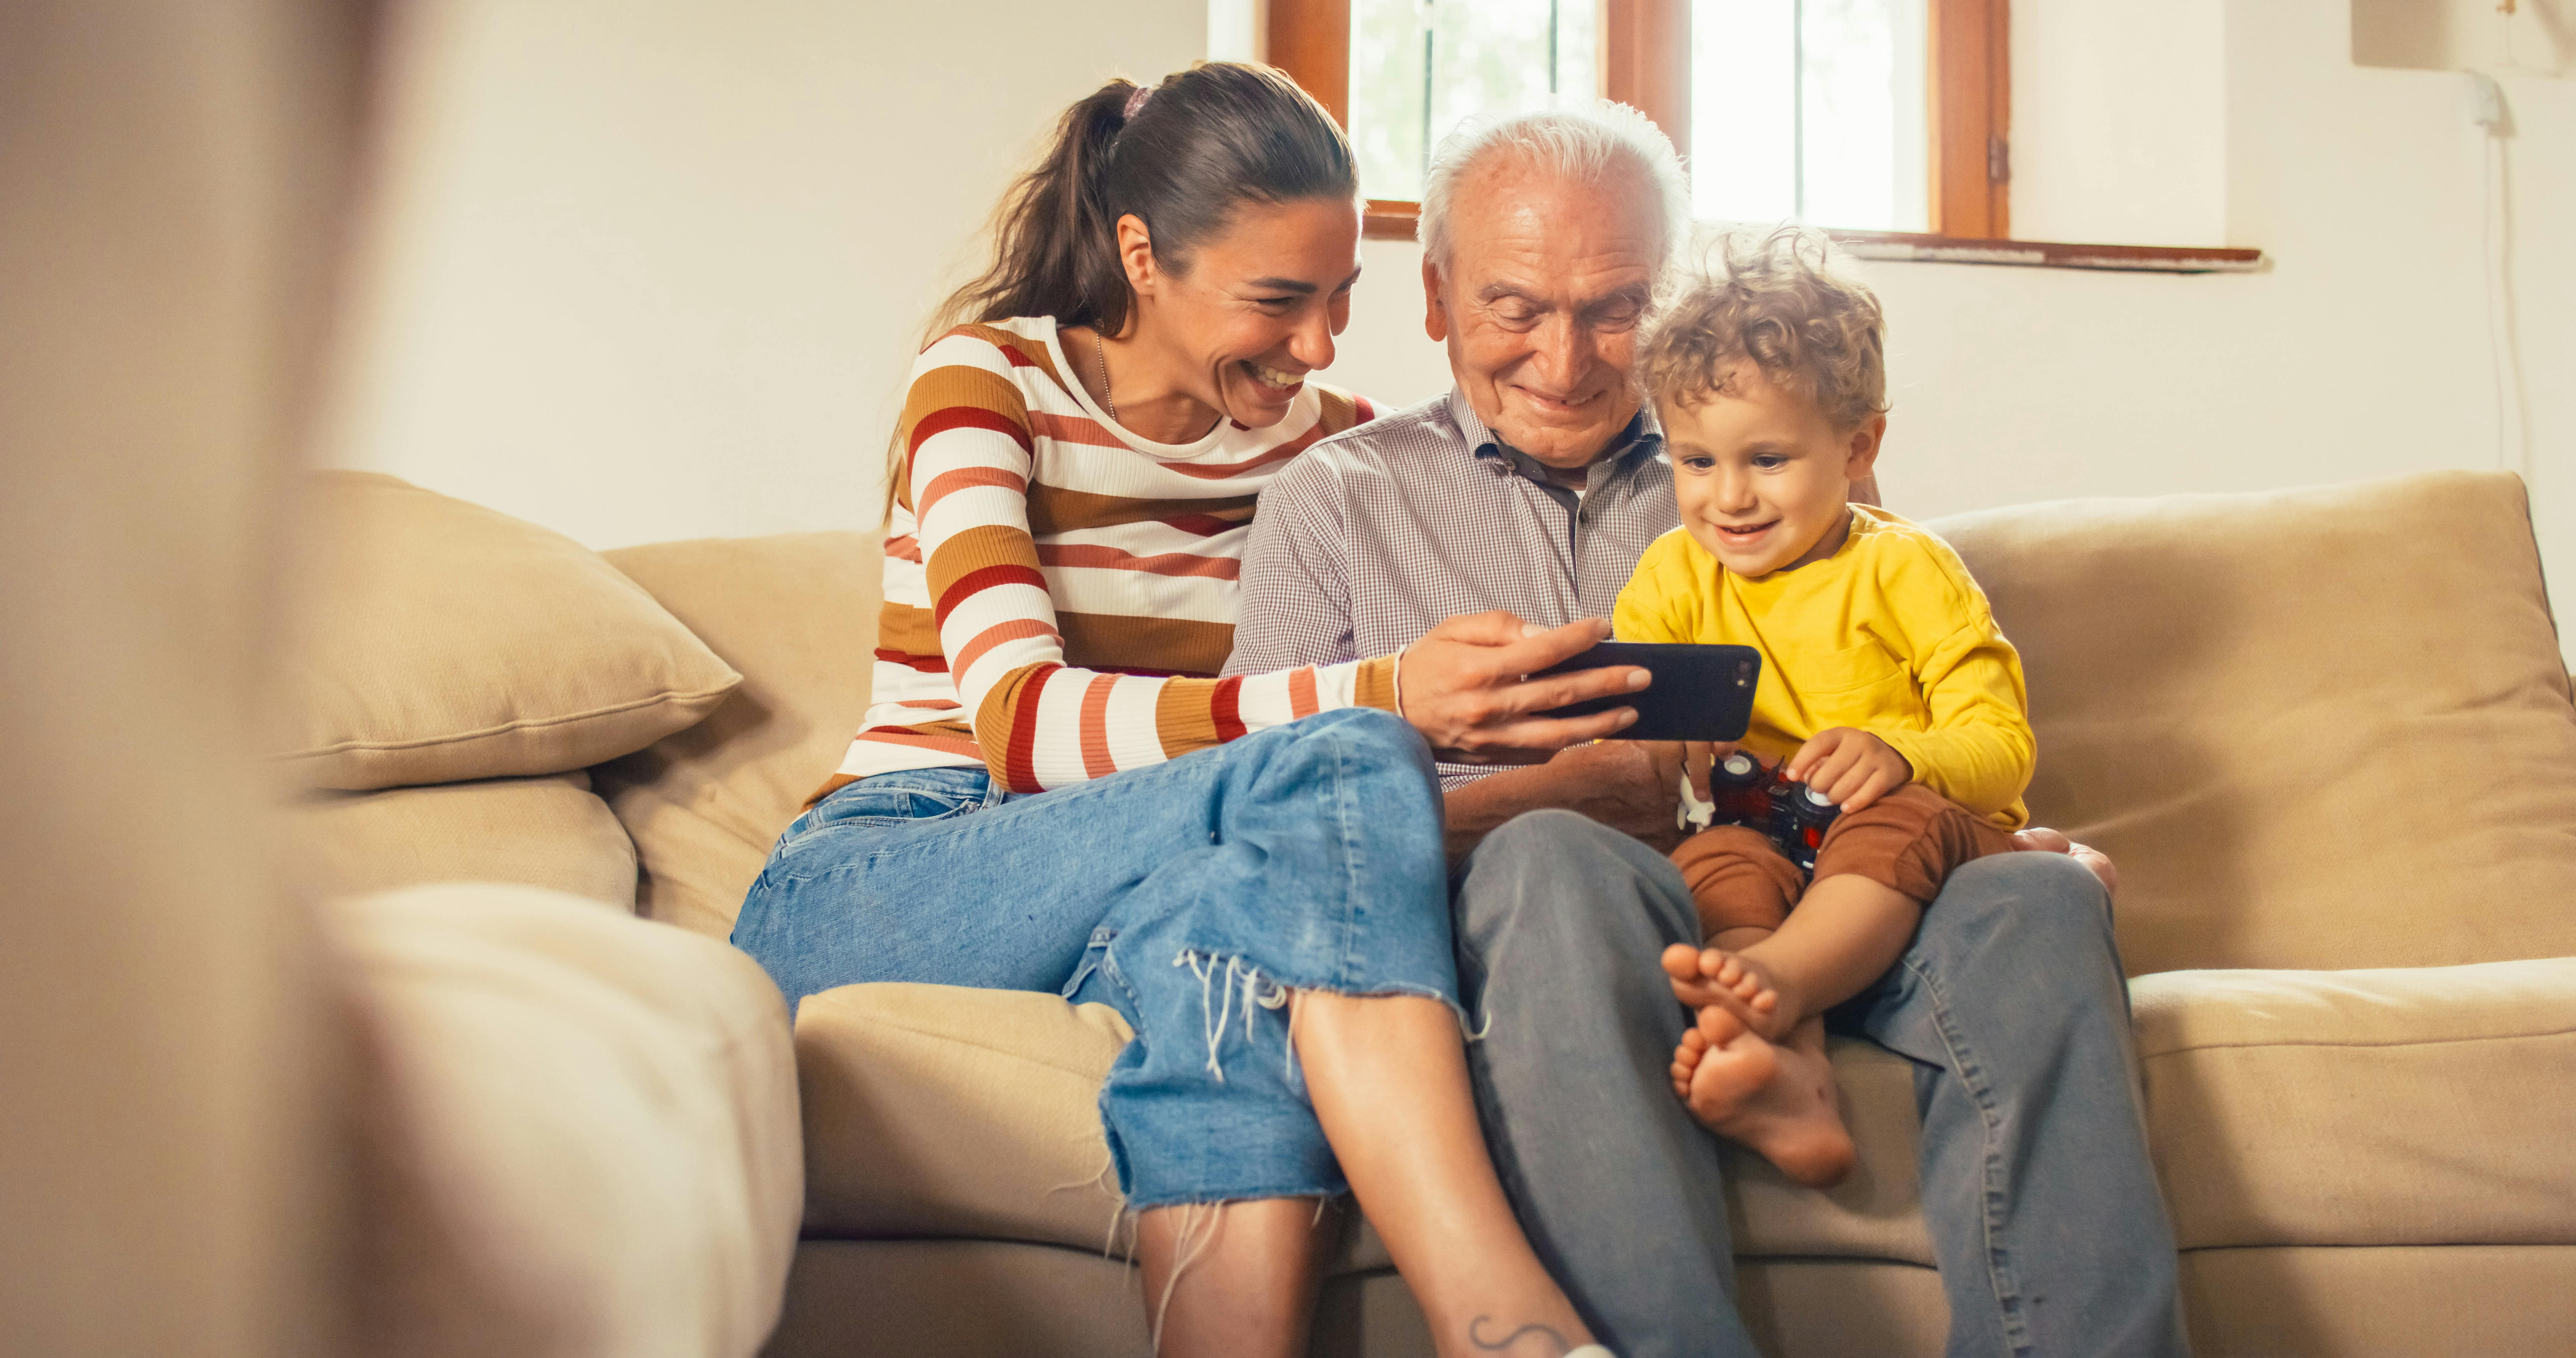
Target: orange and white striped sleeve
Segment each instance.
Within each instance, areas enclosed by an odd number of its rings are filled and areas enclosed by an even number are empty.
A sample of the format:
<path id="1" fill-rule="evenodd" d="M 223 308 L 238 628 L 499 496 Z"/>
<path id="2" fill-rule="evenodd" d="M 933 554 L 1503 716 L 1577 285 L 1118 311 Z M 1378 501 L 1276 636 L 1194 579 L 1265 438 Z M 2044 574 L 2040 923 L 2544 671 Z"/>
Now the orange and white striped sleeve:
<path id="1" fill-rule="evenodd" d="M 1114 674 L 1066 666 L 1063 639 L 1028 522 L 1028 494 L 1035 461 L 1030 411 L 1011 370 L 1017 355 L 981 335 L 952 331 L 917 359 L 902 420 L 908 490 L 941 650 L 990 771 L 1014 792 L 1041 791 L 1160 762 L 1323 710 L 1355 706 L 1394 708 L 1394 656 L 1217 680 Z"/>

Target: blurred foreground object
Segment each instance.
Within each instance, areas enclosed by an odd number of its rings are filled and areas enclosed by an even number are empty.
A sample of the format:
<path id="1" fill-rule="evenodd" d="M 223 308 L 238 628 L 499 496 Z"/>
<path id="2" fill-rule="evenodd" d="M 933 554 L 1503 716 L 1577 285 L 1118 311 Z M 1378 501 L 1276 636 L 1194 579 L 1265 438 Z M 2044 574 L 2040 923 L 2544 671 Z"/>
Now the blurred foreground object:
<path id="1" fill-rule="evenodd" d="M 278 0 L 15 1 L 0 8 L 0 572 L 0 738 L 13 767 L 0 796 L 0 864 L 9 939 L 0 966 L 0 1351 L 15 1354 L 292 1355 L 332 1346 L 340 1294 L 326 1273 L 344 1217 L 330 1105 L 335 1059 L 313 926 L 276 886 L 259 811 L 267 798 L 249 752 L 279 538 L 274 494 L 291 464 L 329 291 L 333 242 L 354 158 L 371 17 L 365 7 Z"/>
<path id="2" fill-rule="evenodd" d="M 329 365 L 325 343 L 353 188 L 361 179 L 377 8 L 316 0 L 13 0 L 0 10 L 0 739 L 14 766 L 0 797 L 0 1101 L 0 1352 L 16 1357 L 291 1358 L 298 1355 L 750 1355 L 775 1321 L 803 1183 L 785 1006 L 758 967 L 722 945 L 549 890 L 450 883 L 313 904 L 294 888 L 333 882 L 327 868 L 280 866 L 281 701 L 311 709 L 290 639 L 320 615 L 289 598 L 301 529 L 287 493 Z M 676 717 L 568 754 L 564 769 L 631 748 L 704 714 L 683 704 Z M 629 879 L 549 860 L 548 871 L 632 897 Z M 709 706 L 733 680 L 708 656 L 697 665 Z M 577 809 L 583 774 L 540 781 Z"/>

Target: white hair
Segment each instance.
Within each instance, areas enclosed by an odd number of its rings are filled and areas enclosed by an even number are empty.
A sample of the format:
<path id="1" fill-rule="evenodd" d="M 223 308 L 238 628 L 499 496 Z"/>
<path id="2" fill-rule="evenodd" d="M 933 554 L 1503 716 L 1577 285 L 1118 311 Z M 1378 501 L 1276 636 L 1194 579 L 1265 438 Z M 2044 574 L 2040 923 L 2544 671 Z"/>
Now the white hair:
<path id="1" fill-rule="evenodd" d="M 1658 271 L 1683 249 L 1691 234 L 1690 185 L 1670 140 L 1646 115 L 1629 106 L 1607 100 L 1591 100 L 1549 110 L 1465 121 L 1441 140 L 1428 161 L 1418 220 L 1418 237 L 1430 261 L 1446 270 L 1451 260 L 1452 241 L 1449 218 L 1452 194 L 1469 173 L 1492 156 L 1510 149 L 1563 180 L 1598 183 L 1615 161 L 1635 168 L 1652 191 L 1665 230 Z"/>

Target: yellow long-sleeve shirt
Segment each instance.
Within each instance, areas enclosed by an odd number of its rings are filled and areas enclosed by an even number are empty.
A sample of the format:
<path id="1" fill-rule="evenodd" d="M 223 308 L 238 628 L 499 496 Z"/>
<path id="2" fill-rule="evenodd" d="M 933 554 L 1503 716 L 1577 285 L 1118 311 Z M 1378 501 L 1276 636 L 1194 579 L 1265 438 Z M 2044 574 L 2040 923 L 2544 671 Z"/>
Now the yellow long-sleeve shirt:
<path id="1" fill-rule="evenodd" d="M 1614 606 L 1615 635 L 1625 641 L 1746 645 L 1759 650 L 1763 663 L 1745 747 L 1768 760 L 1785 759 L 1822 729 L 1851 726 L 1879 737 L 1910 761 L 1917 781 L 2004 829 L 2021 829 L 2030 819 L 2021 798 L 2034 770 L 2036 742 L 2027 717 L 2026 683 L 2017 653 L 1997 627 L 1985 596 L 1955 552 L 1942 539 L 1885 510 L 1854 505 L 1850 536 L 1833 557 L 1752 580 L 1734 575 L 1684 530 L 1676 529 L 1651 544 Z"/>

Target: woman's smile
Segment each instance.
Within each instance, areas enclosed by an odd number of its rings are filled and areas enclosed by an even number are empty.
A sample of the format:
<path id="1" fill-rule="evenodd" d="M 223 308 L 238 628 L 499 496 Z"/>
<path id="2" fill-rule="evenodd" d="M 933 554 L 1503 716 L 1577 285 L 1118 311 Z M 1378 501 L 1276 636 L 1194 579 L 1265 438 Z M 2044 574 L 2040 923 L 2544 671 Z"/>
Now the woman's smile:
<path id="1" fill-rule="evenodd" d="M 1244 360 L 1238 365 L 1258 382 L 1276 394 L 1280 400 L 1291 399 L 1303 385 L 1304 373 L 1292 373 L 1265 365 L 1255 360 Z"/>

